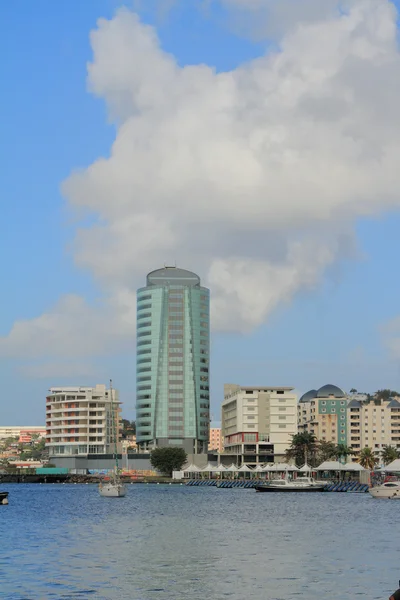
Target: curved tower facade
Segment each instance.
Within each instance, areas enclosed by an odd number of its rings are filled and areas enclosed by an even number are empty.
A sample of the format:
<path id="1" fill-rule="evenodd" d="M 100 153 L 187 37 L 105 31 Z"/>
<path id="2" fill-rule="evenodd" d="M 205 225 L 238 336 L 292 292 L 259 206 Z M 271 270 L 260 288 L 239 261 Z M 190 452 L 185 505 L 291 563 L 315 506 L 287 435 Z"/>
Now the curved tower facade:
<path id="1" fill-rule="evenodd" d="M 209 290 L 200 286 L 200 279 L 195 273 L 174 267 L 167 267 L 148 273 L 146 286 L 137 291 L 137 333 L 136 408 L 137 442 L 139 450 L 146 450 L 154 447 L 173 446 L 183 447 L 188 454 L 207 452 L 210 419 L 209 404 L 209 387 L 210 315 Z"/>

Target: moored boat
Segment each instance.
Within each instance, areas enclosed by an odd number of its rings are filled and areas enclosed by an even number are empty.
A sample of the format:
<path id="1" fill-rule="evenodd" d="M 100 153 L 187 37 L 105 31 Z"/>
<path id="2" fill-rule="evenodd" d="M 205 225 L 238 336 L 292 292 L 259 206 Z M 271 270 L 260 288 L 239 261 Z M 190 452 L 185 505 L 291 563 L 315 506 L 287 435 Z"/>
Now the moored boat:
<path id="1" fill-rule="evenodd" d="M 400 481 L 390 481 L 374 487 L 369 490 L 370 495 L 375 498 L 396 499 L 400 499 Z"/>
<path id="2" fill-rule="evenodd" d="M 113 455 L 115 463 L 114 469 L 108 480 L 101 481 L 98 487 L 100 495 L 104 497 L 124 497 L 126 494 L 126 487 L 120 478 L 118 460 L 118 451 L 117 444 L 118 436 L 116 419 L 114 412 L 113 397 L 112 382 L 110 380 L 111 426 L 111 430 L 114 448 Z"/>
<path id="3" fill-rule="evenodd" d="M 8 498 L 9 492 L 0 492 L 0 504 L 7 505 L 8 503 Z"/>
<path id="4" fill-rule="evenodd" d="M 309 492 L 321 492 L 325 489 L 325 484 L 320 484 L 311 478 L 303 477 L 290 481 L 287 479 L 281 479 L 273 480 L 268 483 L 259 485 L 254 488 L 258 492 L 265 492 L 269 493 L 276 492 Z"/>

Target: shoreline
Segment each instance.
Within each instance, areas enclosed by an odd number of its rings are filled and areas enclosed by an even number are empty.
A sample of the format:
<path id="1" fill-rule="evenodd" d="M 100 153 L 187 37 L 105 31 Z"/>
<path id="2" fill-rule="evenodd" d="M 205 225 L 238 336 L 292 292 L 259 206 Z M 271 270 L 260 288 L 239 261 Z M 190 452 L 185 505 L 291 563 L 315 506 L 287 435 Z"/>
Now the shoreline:
<path id="1" fill-rule="evenodd" d="M 44 475 L 28 474 L 2 474 L 0 477 L 0 485 L 1 487 L 6 484 L 33 484 L 52 484 L 56 483 L 67 484 L 98 484 L 102 479 L 102 477 L 96 475 L 58 474 L 48 474 Z M 146 477 L 135 479 L 128 477 L 122 479 L 123 483 L 130 484 L 180 484 L 182 481 L 160 476 L 161 477 Z"/>

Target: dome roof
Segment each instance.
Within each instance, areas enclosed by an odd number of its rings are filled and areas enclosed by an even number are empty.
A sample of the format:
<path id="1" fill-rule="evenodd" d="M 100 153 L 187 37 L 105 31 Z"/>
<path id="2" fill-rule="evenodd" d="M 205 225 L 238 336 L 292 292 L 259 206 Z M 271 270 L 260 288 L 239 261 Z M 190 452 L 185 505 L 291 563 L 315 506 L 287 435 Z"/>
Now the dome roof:
<path id="1" fill-rule="evenodd" d="M 299 401 L 299 403 L 301 403 L 309 401 L 317 397 L 317 390 L 313 390 L 315 389 L 311 390 L 302 395 Z"/>
<path id="2" fill-rule="evenodd" d="M 200 277 L 193 272 L 175 267 L 165 267 L 151 272 L 147 276 L 147 286 L 154 286 L 177 285 L 192 287 L 200 286 Z"/>
<path id="3" fill-rule="evenodd" d="M 320 398 L 326 398 L 330 396 L 334 396 L 336 398 L 343 398 L 346 396 L 344 392 L 340 388 L 336 386 L 331 384 L 327 384 L 319 389 L 317 393 L 317 397 Z"/>

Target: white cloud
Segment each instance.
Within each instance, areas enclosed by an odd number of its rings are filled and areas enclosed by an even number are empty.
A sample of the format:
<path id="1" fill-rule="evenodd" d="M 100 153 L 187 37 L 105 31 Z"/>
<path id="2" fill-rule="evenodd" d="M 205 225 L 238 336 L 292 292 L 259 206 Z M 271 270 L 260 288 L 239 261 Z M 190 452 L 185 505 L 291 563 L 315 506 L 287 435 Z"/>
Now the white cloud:
<path id="1" fill-rule="evenodd" d="M 79 358 L 87 356 L 100 356 L 114 353 L 134 335 L 135 326 L 121 297 L 117 304 L 117 298 L 113 299 L 113 304 L 101 304 L 93 306 L 88 305 L 83 298 L 73 295 L 69 295 L 61 298 L 57 305 L 46 313 L 34 319 L 16 321 L 7 337 L 0 337 L 0 356 L 15 358 L 24 357 L 33 359 L 42 358 L 51 359 L 58 357 L 66 359 L 70 357 Z"/>
<path id="2" fill-rule="evenodd" d="M 58 362 L 47 361 L 33 364 L 27 364 L 20 367 L 19 371 L 24 377 L 36 379 L 46 379 L 50 378 L 57 379 L 64 378 L 62 379 L 97 377 L 99 374 L 98 370 L 91 364 L 85 362 L 69 361 Z"/>
<path id="3" fill-rule="evenodd" d="M 68 178 L 62 188 L 70 206 L 91 211 L 98 219 L 96 226 L 80 227 L 74 245 L 75 263 L 92 271 L 108 300 L 100 313 L 80 304 L 78 313 L 68 304 L 32 321 L 16 324 L 8 337 L 0 342 L 2 354 L 18 355 L 40 331 L 39 347 L 43 351 L 60 343 L 66 357 L 77 344 L 82 355 L 107 350 L 109 337 L 128 340 L 134 331 L 135 289 L 144 284 L 146 272 L 169 261 L 201 273 L 204 283 L 213 287 L 213 328 L 247 331 L 263 322 L 278 303 L 289 301 L 300 289 L 316 286 L 329 265 L 343 255 L 342 236 L 351 237 L 355 219 L 399 207 L 400 172 L 398 168 L 399 140 L 400 59 L 396 39 L 396 10 L 388 0 L 361 0 L 346 3 L 346 12 L 339 13 L 336 1 L 281 0 L 267 4 L 283 32 L 279 42 L 279 50 L 223 74 L 206 65 L 179 66 L 173 57 L 162 50 L 154 29 L 141 23 L 138 17 L 124 8 L 110 21 L 101 19 L 91 37 L 94 59 L 88 67 L 89 90 L 105 100 L 118 128 L 109 158 L 102 158 Z M 99 322 L 107 324 L 105 331 L 90 340 L 70 328 L 71 320 L 89 332 L 98 331 Z M 62 335 L 54 333 L 61 326 Z"/>
<path id="4" fill-rule="evenodd" d="M 386 323 L 382 325 L 380 332 L 382 337 L 383 343 L 387 349 L 391 358 L 397 361 L 400 359 L 400 316 L 397 316 Z"/>
<path id="5" fill-rule="evenodd" d="M 332 19 L 355 6 L 359 0 L 232 0 L 208 0 L 212 3 L 219 4 L 230 9 L 230 16 L 235 29 L 242 33 L 260 38 L 279 38 L 283 35 L 300 24 L 309 23 L 318 23 L 323 20 Z"/>

